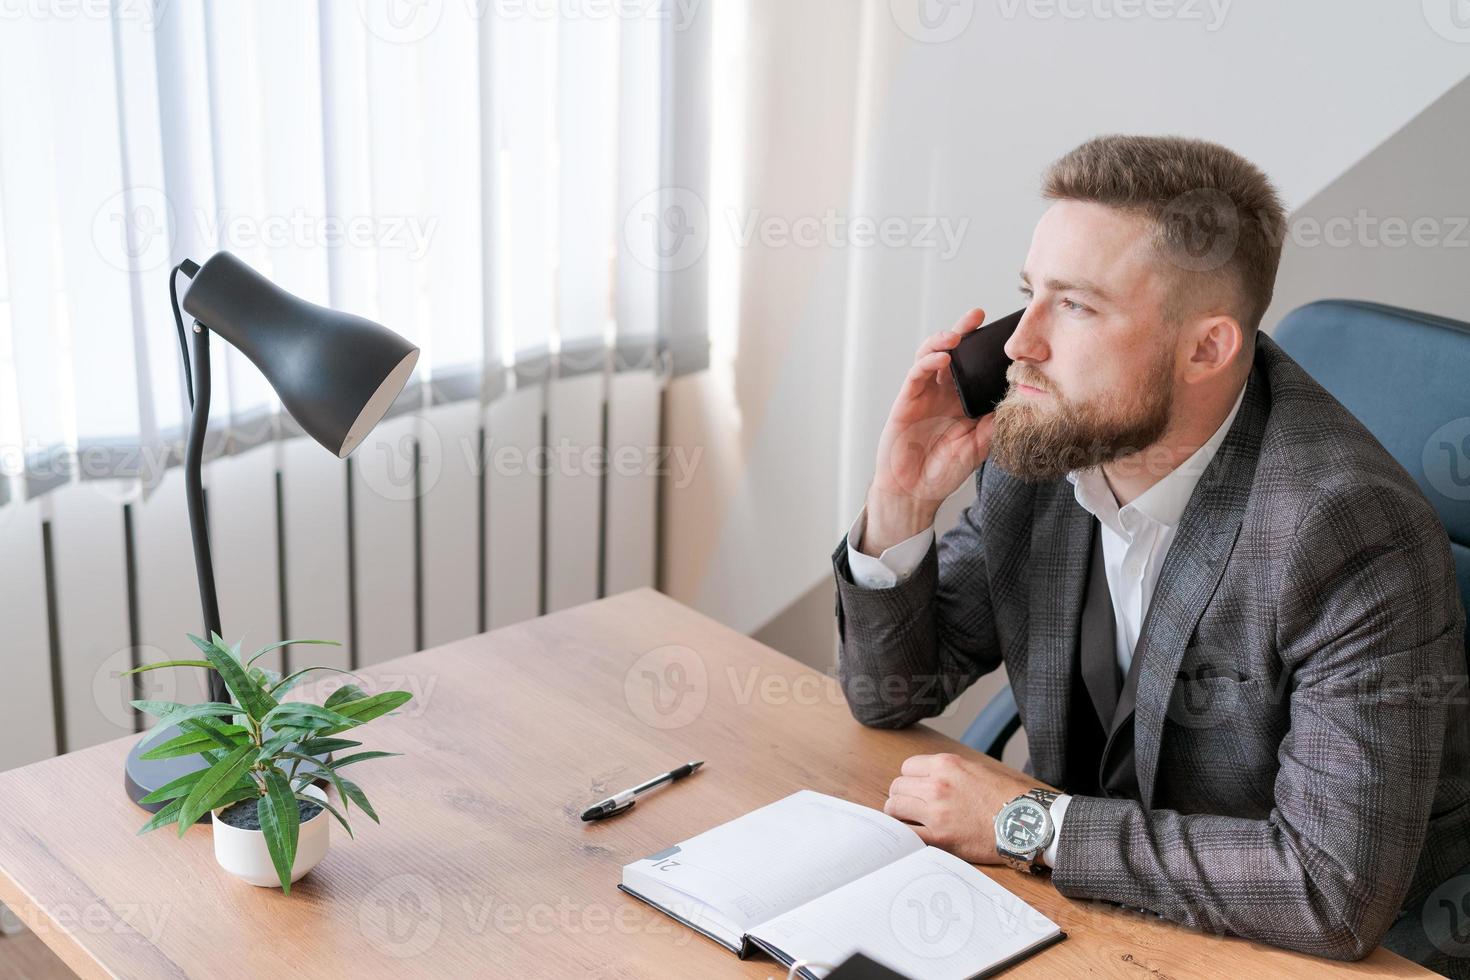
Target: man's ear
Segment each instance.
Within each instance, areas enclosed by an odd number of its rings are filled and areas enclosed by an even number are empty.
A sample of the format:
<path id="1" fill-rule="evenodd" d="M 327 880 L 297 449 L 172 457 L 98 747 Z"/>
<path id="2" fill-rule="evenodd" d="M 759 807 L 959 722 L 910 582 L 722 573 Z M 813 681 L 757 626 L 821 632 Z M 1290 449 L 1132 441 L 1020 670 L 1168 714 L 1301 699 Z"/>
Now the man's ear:
<path id="1" fill-rule="evenodd" d="M 1244 329 L 1234 317 L 1226 314 L 1213 314 L 1197 318 L 1186 327 L 1182 353 L 1184 378 L 1185 382 L 1198 382 L 1210 379 L 1229 369 L 1244 346 L 1245 340 Z"/>

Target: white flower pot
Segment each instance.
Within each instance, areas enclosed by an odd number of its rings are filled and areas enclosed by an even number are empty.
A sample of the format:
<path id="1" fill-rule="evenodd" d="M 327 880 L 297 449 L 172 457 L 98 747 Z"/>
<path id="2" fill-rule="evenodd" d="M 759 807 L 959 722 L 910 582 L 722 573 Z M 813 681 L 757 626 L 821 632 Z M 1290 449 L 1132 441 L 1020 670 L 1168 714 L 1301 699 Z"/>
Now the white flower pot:
<path id="1" fill-rule="evenodd" d="M 219 819 L 222 808 L 212 811 L 212 829 L 215 855 L 219 865 L 231 874 L 253 885 L 278 888 L 282 885 L 273 863 L 262 831 L 242 829 L 230 826 Z M 299 841 L 291 876 L 293 883 L 313 869 L 326 856 L 330 843 L 330 815 L 324 808 L 314 817 L 300 824 Z M 326 802 L 326 794 L 316 785 L 308 785 L 300 792 Z"/>

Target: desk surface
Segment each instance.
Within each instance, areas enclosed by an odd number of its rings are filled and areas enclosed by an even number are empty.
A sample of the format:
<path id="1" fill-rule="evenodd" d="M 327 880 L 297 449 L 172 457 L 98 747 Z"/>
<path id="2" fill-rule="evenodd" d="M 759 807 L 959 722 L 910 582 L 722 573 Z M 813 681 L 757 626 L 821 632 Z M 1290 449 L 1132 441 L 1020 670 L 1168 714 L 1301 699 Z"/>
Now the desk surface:
<path id="1" fill-rule="evenodd" d="M 405 757 L 368 763 L 357 776 L 384 822 L 354 821 L 355 842 L 336 827 L 327 859 L 287 896 L 239 883 L 215 865 L 208 826 L 134 836 L 144 817 L 122 791 L 126 738 L 0 775 L 0 897 L 83 977 L 366 976 L 783 976 L 770 960 L 745 961 L 616 890 L 622 865 L 804 787 L 880 808 L 902 759 L 919 752 L 953 751 L 981 757 L 925 726 L 898 733 L 864 729 L 850 718 L 834 681 L 651 590 L 639 590 L 363 670 L 372 688 L 401 687 L 418 693 L 405 712 L 365 727 L 366 747 L 404 751 Z M 1372 976 L 1429 975 L 1383 949 L 1358 964 L 1333 964 L 1237 939 L 1202 935 L 1146 916 L 1061 897 L 1046 879 L 989 867 L 985 871 L 1064 927 L 1070 938 L 1017 966 L 1008 975 L 1199 976 L 1230 978 L 1349 970 Z M 585 803 L 695 757 L 707 761 L 706 771 L 646 799 L 625 816 L 589 826 L 578 819 Z"/>

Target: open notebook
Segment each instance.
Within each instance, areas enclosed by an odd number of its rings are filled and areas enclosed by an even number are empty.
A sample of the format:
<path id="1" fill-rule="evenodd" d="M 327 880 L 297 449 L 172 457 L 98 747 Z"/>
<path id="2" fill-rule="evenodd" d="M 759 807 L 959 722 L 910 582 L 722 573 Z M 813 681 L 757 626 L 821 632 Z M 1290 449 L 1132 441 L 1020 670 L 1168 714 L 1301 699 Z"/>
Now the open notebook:
<path id="1" fill-rule="evenodd" d="M 623 868 L 621 889 L 701 932 L 745 958 L 758 948 L 788 967 L 797 960 L 836 964 L 858 951 L 907 976 L 936 980 L 983 977 L 1065 936 L 1058 926 L 967 862 L 923 843 L 911 828 L 881 812 L 824 794 L 803 790 Z M 805 967 L 799 972 L 809 980 L 826 975 L 826 970 Z"/>

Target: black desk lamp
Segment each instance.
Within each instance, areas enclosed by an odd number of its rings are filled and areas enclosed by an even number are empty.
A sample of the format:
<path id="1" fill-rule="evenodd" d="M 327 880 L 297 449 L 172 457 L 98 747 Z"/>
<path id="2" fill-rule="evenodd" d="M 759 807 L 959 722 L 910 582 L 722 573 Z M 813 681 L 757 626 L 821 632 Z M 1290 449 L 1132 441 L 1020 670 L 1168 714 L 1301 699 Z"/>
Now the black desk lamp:
<path id="1" fill-rule="evenodd" d="M 186 259 L 170 272 L 170 289 L 192 411 L 184 464 L 187 501 L 204 622 L 204 637 L 222 633 L 202 489 L 202 460 L 211 396 L 209 342 L 211 331 L 228 341 L 257 366 L 301 428 L 340 459 L 348 456 L 380 421 L 404 387 L 418 360 L 419 349 L 398 335 L 371 321 L 311 304 L 283 291 L 230 253 L 220 251 L 201 267 Z M 126 762 L 126 786 L 134 802 L 170 781 L 207 765 L 200 755 L 164 760 L 141 760 L 145 747 L 135 745 Z M 180 270 L 193 280 L 184 298 L 183 309 L 193 317 L 193 372 L 175 285 Z M 231 699 L 219 674 L 210 670 L 210 700 L 227 702 Z"/>

